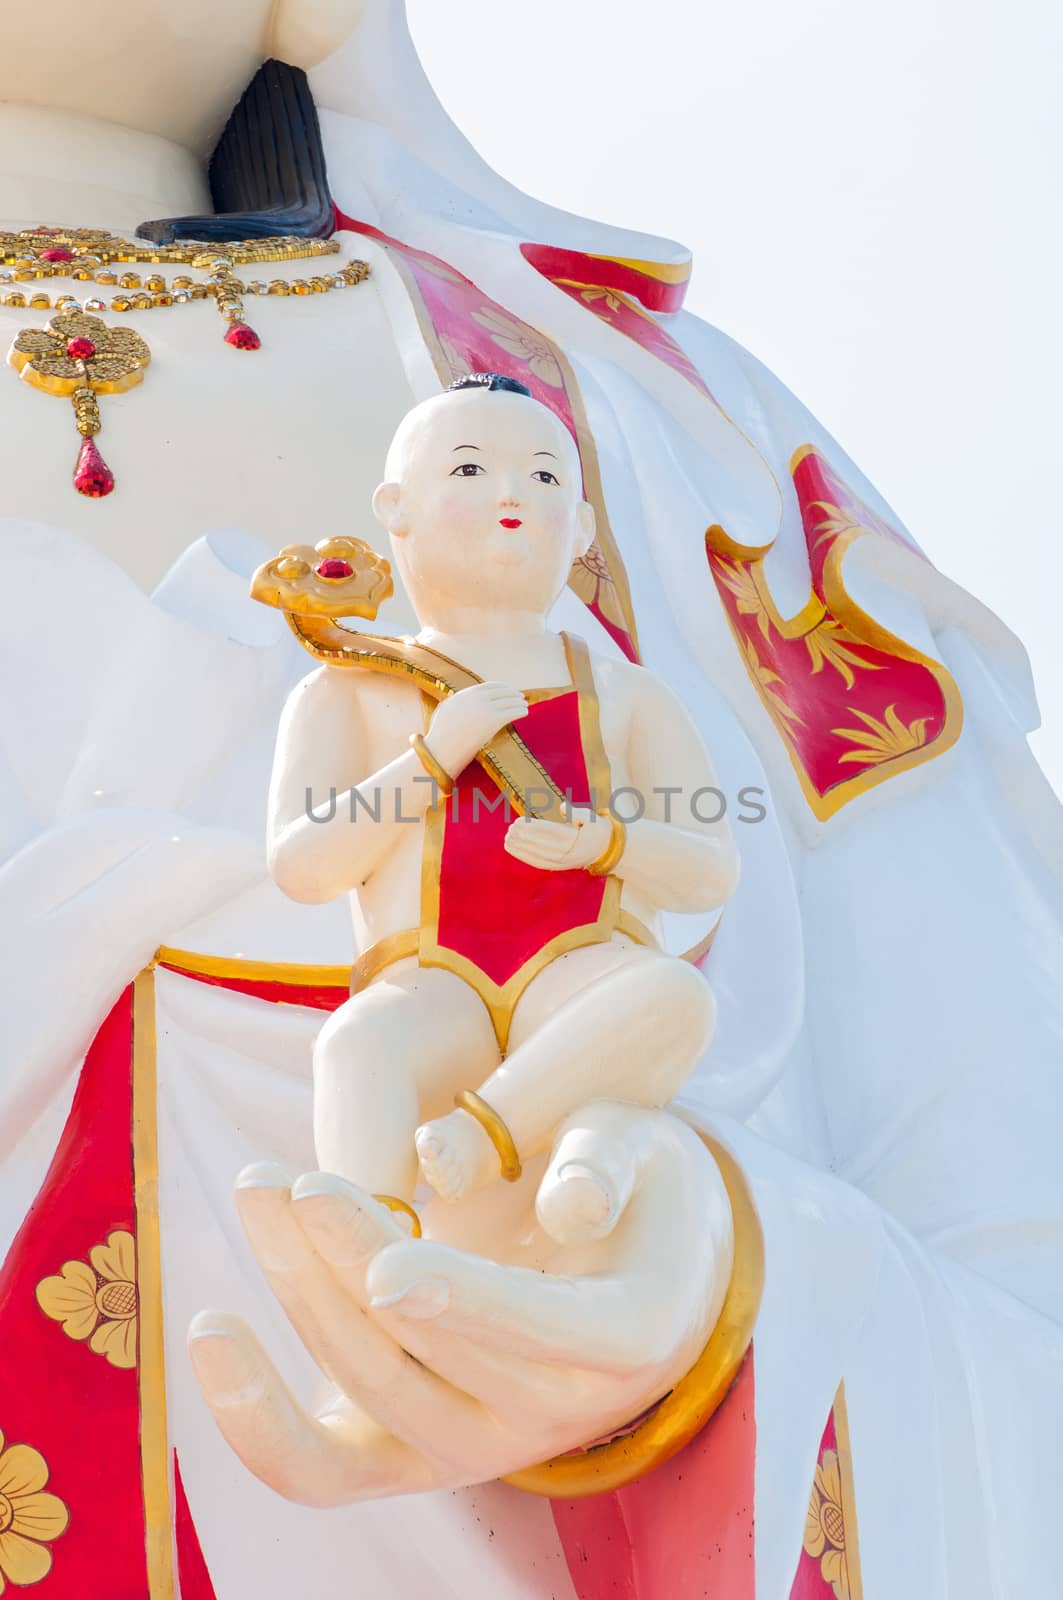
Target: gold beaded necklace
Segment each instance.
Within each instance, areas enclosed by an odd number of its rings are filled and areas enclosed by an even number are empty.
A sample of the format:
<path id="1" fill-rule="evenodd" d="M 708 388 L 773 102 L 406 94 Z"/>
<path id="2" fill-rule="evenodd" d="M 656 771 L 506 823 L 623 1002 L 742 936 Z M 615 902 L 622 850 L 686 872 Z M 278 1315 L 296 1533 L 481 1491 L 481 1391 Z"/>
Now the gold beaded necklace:
<path id="1" fill-rule="evenodd" d="M 112 492 L 116 484 L 94 441 L 101 427 L 97 395 L 124 392 L 140 383 L 151 358 L 148 343 L 130 328 L 109 328 L 99 314 L 150 310 L 212 299 L 227 325 L 223 340 L 236 350 L 259 350 L 261 337 L 244 320 L 243 295 L 306 296 L 355 286 L 369 277 L 368 263 L 352 259 L 332 274 L 305 278 L 242 281 L 234 272 L 235 267 L 336 255 L 340 246 L 333 240 L 282 237 L 233 241 L 218 247 L 195 241 L 167 245 L 137 244 L 100 230 L 37 228 L 14 233 L 0 231 L 0 303 L 7 307 L 56 311 L 46 329 L 24 329 L 15 337 L 7 360 L 32 387 L 71 398 L 82 443 L 73 475 L 76 490 L 97 499 Z M 110 286 L 120 290 L 107 301 L 94 295 L 87 298 L 13 286 L 56 279 Z M 203 282 L 181 274 L 168 283 L 162 274 L 114 270 L 128 263 L 184 266 L 209 274 Z"/>

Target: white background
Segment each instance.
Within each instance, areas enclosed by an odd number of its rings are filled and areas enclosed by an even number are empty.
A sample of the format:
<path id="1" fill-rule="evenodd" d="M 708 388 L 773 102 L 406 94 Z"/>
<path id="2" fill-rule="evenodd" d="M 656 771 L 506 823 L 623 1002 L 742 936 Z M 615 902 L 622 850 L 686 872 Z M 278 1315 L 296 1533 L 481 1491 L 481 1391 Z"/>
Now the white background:
<path id="1" fill-rule="evenodd" d="M 1063 429 L 1063 222 L 1063 4 L 1048 0 L 642 0 L 407 0 L 412 33 L 438 95 L 482 156 L 519 188 L 574 212 L 681 240 L 694 249 L 695 271 L 686 305 L 754 351 L 809 405 L 880 489 L 936 564 L 989 604 L 1020 635 L 1031 655 L 1045 724 L 1032 745 L 1060 793 L 1063 787 L 1063 525 L 1057 485 Z"/>

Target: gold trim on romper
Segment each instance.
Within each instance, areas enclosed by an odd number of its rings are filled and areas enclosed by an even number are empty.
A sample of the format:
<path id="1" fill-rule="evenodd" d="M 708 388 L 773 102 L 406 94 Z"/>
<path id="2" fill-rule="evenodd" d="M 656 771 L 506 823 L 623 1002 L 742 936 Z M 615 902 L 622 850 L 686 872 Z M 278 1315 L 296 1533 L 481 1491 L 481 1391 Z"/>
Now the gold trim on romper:
<path id="1" fill-rule="evenodd" d="M 607 942 L 616 931 L 643 945 L 658 949 L 657 940 L 647 926 L 620 906 L 621 882 L 615 875 L 607 878 L 599 915 L 593 923 L 579 925 L 552 938 L 502 985 L 495 983 L 470 959 L 439 943 L 439 884 L 445 821 L 445 801 L 441 800 L 426 813 L 421 876 L 421 927 L 395 931 L 372 944 L 356 958 L 350 973 L 350 993 L 360 992 L 385 968 L 400 959 L 417 956 L 421 965 L 450 969 L 479 994 L 489 1012 L 501 1053 L 505 1054 L 515 1006 L 530 981 L 557 956 L 586 945 Z M 561 633 L 571 682 L 566 685 L 523 691 L 529 701 L 545 700 L 577 690 L 580 732 L 589 785 L 598 796 L 611 794 L 610 768 L 601 735 L 598 702 L 587 644 L 577 636 Z M 431 698 L 431 689 L 422 689 L 426 700 Z"/>

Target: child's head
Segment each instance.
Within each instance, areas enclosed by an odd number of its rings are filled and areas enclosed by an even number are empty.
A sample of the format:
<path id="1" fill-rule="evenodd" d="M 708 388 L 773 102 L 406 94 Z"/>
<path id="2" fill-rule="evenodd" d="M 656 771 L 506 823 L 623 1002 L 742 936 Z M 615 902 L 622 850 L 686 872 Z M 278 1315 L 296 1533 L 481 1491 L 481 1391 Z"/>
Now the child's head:
<path id="1" fill-rule="evenodd" d="M 573 438 L 558 418 L 520 385 L 492 374 L 475 374 L 413 409 L 401 422 L 388 453 L 385 480 L 372 499 L 375 516 L 389 531 L 395 560 L 420 620 L 430 623 L 438 609 L 455 607 L 546 614 L 563 589 L 573 560 L 586 551 L 594 537 L 594 512 L 582 496 L 581 466 Z"/>

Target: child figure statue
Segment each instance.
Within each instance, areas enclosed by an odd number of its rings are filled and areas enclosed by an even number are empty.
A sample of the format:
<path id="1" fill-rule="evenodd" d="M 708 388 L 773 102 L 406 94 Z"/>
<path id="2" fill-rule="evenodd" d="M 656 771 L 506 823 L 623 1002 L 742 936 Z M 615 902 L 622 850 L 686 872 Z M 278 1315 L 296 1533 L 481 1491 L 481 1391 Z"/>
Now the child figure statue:
<path id="1" fill-rule="evenodd" d="M 622 1141 L 594 1137 L 575 1112 L 597 1100 L 661 1108 L 677 1093 L 712 1038 L 715 1004 L 701 972 L 658 948 L 654 927 L 659 911 L 702 912 L 723 904 L 737 883 L 737 856 L 726 820 L 700 820 L 699 794 L 717 785 L 712 762 L 691 719 L 666 685 L 642 667 L 592 653 L 583 641 L 546 626 L 573 563 L 594 540 L 594 512 L 582 496 L 579 456 L 566 428 L 521 386 L 491 374 L 475 374 L 409 412 L 397 431 L 373 505 L 422 628 L 414 640 L 372 640 L 360 664 L 324 665 L 296 686 L 280 723 L 269 811 L 269 868 L 283 892 L 307 903 L 349 894 L 359 947 L 350 998 L 325 1022 L 315 1048 L 314 1122 L 318 1165 L 368 1192 L 394 1209 L 411 1209 L 418 1175 L 452 1203 L 554 1146 L 536 1201 L 542 1228 L 561 1244 L 604 1238 L 624 1210 L 637 1174 Z M 498 751 L 519 755 L 513 767 L 536 777 L 537 795 L 521 794 Z"/>

